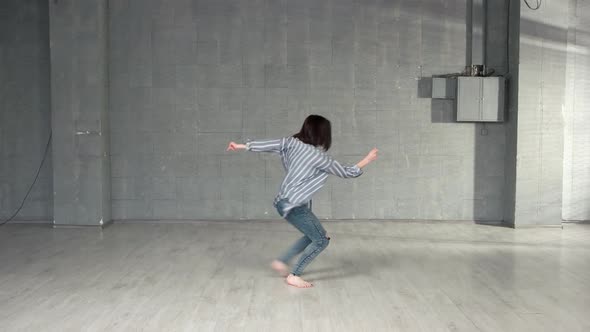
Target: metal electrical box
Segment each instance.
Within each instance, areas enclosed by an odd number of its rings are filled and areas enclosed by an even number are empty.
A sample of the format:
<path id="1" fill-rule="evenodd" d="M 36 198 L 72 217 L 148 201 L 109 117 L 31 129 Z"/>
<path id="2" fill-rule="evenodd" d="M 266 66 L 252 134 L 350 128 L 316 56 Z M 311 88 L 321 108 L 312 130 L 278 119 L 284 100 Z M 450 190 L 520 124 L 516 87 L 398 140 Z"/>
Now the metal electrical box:
<path id="1" fill-rule="evenodd" d="M 439 99 L 456 99 L 456 94 L 457 80 L 456 78 L 436 77 L 432 77 L 432 98 Z"/>
<path id="2" fill-rule="evenodd" d="M 462 122 L 500 122 L 504 121 L 504 90 L 505 82 L 503 77 L 458 77 L 457 90 L 457 121 Z"/>

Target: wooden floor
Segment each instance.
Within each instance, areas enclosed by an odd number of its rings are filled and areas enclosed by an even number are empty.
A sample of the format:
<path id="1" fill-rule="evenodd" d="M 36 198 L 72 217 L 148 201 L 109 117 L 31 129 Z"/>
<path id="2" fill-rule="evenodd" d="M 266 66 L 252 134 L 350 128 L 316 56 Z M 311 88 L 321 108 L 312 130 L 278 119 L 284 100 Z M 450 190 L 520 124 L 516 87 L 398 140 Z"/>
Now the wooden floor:
<path id="1" fill-rule="evenodd" d="M 315 283 L 315 289 L 303 290 L 288 287 L 267 268 L 270 260 L 299 236 L 285 221 L 261 222 L 204 222 L 188 224 L 115 224 L 101 232 L 96 229 L 59 229 L 30 225 L 10 225 L 0 228 L 0 330 L 7 331 L 396 331 L 590 331 L 590 225 L 566 225 L 564 229 L 513 229 L 464 223 L 388 222 L 363 221 L 325 222 L 332 243 L 308 269 L 306 277 Z"/>

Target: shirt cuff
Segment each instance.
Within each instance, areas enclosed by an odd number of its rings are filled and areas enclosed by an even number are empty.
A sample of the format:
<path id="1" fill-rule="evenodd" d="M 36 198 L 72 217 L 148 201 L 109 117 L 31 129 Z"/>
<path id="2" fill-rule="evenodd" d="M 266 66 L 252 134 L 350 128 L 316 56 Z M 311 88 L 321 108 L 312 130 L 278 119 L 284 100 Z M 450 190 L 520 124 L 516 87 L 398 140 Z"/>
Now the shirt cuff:
<path id="1" fill-rule="evenodd" d="M 365 172 L 359 167 L 357 166 L 359 165 L 353 165 L 352 167 L 353 169 L 359 176 L 363 174 Z"/>

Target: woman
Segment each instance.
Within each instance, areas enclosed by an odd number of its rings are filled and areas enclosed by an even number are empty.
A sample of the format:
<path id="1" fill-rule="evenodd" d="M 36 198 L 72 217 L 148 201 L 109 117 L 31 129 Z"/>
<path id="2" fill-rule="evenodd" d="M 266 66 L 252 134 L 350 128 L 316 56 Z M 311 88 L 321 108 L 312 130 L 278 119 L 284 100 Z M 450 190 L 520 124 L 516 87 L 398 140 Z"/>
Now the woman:
<path id="1" fill-rule="evenodd" d="M 318 115 L 311 115 L 306 118 L 300 132 L 290 137 L 272 140 L 258 141 L 252 141 L 245 144 L 229 143 L 227 151 L 246 150 L 256 152 L 272 152 L 280 154 L 283 165 L 286 171 L 286 175 L 281 185 L 279 193 L 274 201 L 274 205 L 280 215 L 305 235 L 281 256 L 272 262 L 271 266 L 284 277 L 289 285 L 301 288 L 306 288 L 314 286 L 300 277 L 304 270 L 328 245 L 329 240 L 323 227 L 317 218 L 307 206 L 311 201 L 312 195 L 320 189 L 325 183 L 329 174 L 335 175 L 343 178 L 352 178 L 360 176 L 364 167 L 377 158 L 377 148 L 371 150 L 369 154 L 354 166 L 343 166 L 326 153 L 331 144 L 331 123 L 325 118 Z M 289 274 L 287 265 L 297 254 L 302 254 Z"/>

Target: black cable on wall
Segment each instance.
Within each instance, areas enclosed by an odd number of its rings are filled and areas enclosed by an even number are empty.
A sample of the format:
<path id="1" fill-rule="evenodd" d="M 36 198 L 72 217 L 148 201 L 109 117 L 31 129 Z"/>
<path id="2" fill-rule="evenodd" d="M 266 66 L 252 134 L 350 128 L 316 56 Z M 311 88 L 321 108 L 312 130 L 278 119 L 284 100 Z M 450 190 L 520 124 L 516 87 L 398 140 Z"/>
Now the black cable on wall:
<path id="1" fill-rule="evenodd" d="M 538 10 L 540 7 L 542 3 L 542 0 L 536 0 L 536 6 L 534 7 L 529 4 L 528 0 L 524 0 L 525 3 L 529 9 L 534 10 Z"/>
<path id="2" fill-rule="evenodd" d="M 20 205 L 17 209 L 9 218 L 4 221 L 0 222 L 0 226 L 2 226 L 13 220 L 18 214 L 22 209 L 26 201 L 38 179 L 41 170 L 44 164 L 47 157 L 49 148 L 52 138 L 52 133 L 51 131 L 45 148 L 44 154 L 37 172 L 34 179 L 22 201 Z"/>

